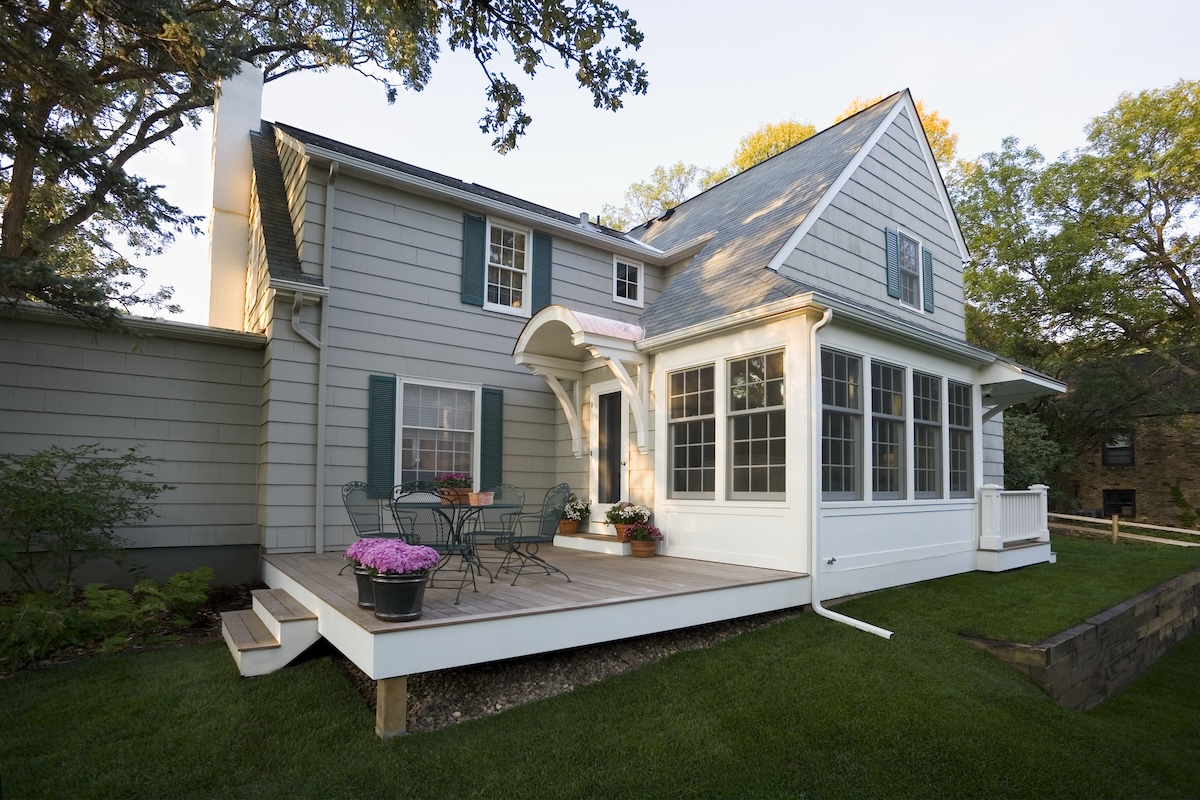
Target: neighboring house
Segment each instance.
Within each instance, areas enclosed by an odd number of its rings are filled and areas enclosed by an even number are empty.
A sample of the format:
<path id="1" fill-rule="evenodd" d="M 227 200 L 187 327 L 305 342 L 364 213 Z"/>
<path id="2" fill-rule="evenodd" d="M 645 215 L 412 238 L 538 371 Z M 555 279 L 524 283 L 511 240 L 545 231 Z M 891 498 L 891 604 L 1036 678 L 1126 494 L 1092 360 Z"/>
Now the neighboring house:
<path id="1" fill-rule="evenodd" d="M 1169 370 L 1152 373 L 1157 362 L 1144 355 L 1129 357 L 1130 368 L 1143 378 L 1176 386 L 1170 393 L 1153 395 L 1138 411 L 1130 428 L 1114 434 L 1100 446 L 1076 458 L 1072 468 L 1065 476 L 1065 487 L 1079 511 L 1105 517 L 1116 515 L 1135 521 L 1172 527 L 1197 527 L 1195 516 L 1200 506 L 1200 398 L 1193 389 L 1183 388 L 1195 383 L 1180 379 Z"/>
<path id="2" fill-rule="evenodd" d="M 1001 410 L 1014 403 L 1066 387 L 965 342 L 962 269 L 969 255 L 908 91 L 898 93 L 705 192 L 627 234 L 282 124 L 259 123 L 256 76 L 244 73 L 224 90 L 217 113 L 211 325 L 260 358 L 257 429 L 236 429 L 241 469 L 254 468 L 253 536 L 266 552 L 333 551 L 355 537 L 339 499 L 341 484 L 362 479 L 385 493 L 395 484 L 448 471 L 470 472 L 481 487 L 502 481 L 522 486 L 531 502 L 560 480 L 592 503 L 591 533 L 611 533 L 600 521 L 607 506 L 625 498 L 653 507 L 666 555 L 816 574 L 827 598 L 982 568 L 998 569 L 1052 559 L 1043 519 L 1017 538 L 1040 540 L 1008 560 L 983 485 L 1003 483 Z M 590 540 L 559 539 L 563 546 L 588 547 Z"/>

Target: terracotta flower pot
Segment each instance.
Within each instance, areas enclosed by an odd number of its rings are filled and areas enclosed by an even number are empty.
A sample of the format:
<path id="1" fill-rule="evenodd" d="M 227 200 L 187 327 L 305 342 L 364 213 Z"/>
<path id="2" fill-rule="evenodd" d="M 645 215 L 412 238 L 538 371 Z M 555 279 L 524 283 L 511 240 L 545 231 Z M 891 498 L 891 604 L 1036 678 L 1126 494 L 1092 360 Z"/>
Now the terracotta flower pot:
<path id="1" fill-rule="evenodd" d="M 612 524 L 616 531 L 617 539 L 620 541 L 625 541 L 626 529 L 630 526 L 627 524 Z"/>
<path id="2" fill-rule="evenodd" d="M 579 521 L 575 520 L 561 519 L 558 524 L 558 533 L 564 535 L 573 535 L 577 533 Z"/>
<path id="3" fill-rule="evenodd" d="M 656 555 L 657 547 L 657 542 L 653 541 L 631 541 L 632 556 L 640 558 L 648 558 Z"/>
<path id="4" fill-rule="evenodd" d="M 468 505 L 470 502 L 471 489 L 467 487 L 440 487 L 438 491 L 443 504 Z"/>

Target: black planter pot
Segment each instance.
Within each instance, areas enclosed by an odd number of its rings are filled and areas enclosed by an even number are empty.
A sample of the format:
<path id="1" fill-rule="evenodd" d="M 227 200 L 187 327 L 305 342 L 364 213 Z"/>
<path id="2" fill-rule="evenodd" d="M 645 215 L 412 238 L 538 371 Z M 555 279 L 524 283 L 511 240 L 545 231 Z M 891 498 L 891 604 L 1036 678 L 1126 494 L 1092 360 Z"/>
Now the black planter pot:
<path id="1" fill-rule="evenodd" d="M 373 609 L 375 606 L 375 596 L 370 572 L 366 568 L 359 566 L 354 566 L 354 572 L 356 579 L 358 594 L 357 606 L 367 609 Z"/>
<path id="2" fill-rule="evenodd" d="M 375 604 L 374 613 L 378 619 L 391 622 L 409 621 L 417 619 L 422 615 L 422 605 L 427 579 L 426 574 L 410 575 L 378 574 L 372 577 Z"/>

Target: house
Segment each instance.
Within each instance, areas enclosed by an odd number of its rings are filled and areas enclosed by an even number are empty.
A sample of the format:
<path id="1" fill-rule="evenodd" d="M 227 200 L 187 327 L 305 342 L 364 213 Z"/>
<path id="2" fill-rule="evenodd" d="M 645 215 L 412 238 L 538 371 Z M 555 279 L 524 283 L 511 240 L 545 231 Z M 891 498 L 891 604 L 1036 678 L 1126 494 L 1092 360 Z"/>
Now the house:
<path id="1" fill-rule="evenodd" d="M 1177 367 L 1168 367 L 1148 354 L 1127 355 L 1123 364 L 1138 381 L 1147 381 L 1160 389 L 1134 401 L 1131 427 L 1116 432 L 1095 447 L 1078 455 L 1064 477 L 1063 489 L 1074 505 L 1067 512 L 1083 512 L 1106 517 L 1117 515 L 1130 521 L 1194 529 L 1200 500 L 1200 453 L 1196 445 L 1200 438 L 1200 398 L 1194 380 Z"/>
<path id="2" fill-rule="evenodd" d="M 469 472 L 480 487 L 503 481 L 525 487 L 531 499 L 562 480 L 593 504 L 589 535 L 557 544 L 620 552 L 602 513 L 622 498 L 652 506 L 669 556 L 819 575 L 819 597 L 829 598 L 976 569 L 1001 569 L 1053 559 L 1044 525 L 1045 489 L 1002 495 L 1002 409 L 1033 396 L 1063 391 L 1063 385 L 965 342 L 961 272 L 969 256 L 908 91 L 900 92 L 626 233 L 282 124 L 259 121 L 261 77 L 248 69 L 224 87 L 216 113 L 210 326 L 135 320 L 147 336 L 137 343 L 88 332 L 33 310 L 0 323 L 0 356 L 14 368 L 5 371 L 0 449 L 12 451 L 90 440 L 139 445 L 164 462 L 158 478 L 175 484 L 153 526 L 129 532 L 133 547 L 154 564 L 217 563 L 229 579 L 255 573 L 258 553 L 338 551 L 355 536 L 340 501 L 340 486 L 357 479 L 381 488 L 446 471 Z M 1036 523 L 1006 533 L 1002 504 L 1027 504 Z"/>

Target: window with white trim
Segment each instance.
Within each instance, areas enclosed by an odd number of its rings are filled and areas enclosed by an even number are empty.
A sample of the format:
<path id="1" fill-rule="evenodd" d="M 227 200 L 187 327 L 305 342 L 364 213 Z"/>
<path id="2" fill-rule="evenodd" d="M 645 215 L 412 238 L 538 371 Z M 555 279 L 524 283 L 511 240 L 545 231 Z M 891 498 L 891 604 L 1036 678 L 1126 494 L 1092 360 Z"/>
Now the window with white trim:
<path id="1" fill-rule="evenodd" d="M 400 483 L 416 480 L 433 480 L 435 476 L 449 472 L 475 475 L 479 397 L 480 388 L 448 384 L 434 384 L 403 381 L 400 387 L 400 463 L 397 470 Z"/>
<path id="2" fill-rule="evenodd" d="M 872 497 L 879 499 L 899 499 L 904 497 L 904 452 L 906 373 L 904 368 L 878 361 L 871 361 L 872 454 Z"/>
<path id="3" fill-rule="evenodd" d="M 614 255 L 613 292 L 613 298 L 616 302 L 640 307 L 644 306 L 643 290 L 644 274 L 644 267 L 642 263 L 626 260 Z"/>
<path id="4" fill-rule="evenodd" d="M 912 387 L 914 496 L 918 499 L 940 498 L 942 482 L 942 443 L 941 377 L 914 371 Z"/>
<path id="5" fill-rule="evenodd" d="M 898 233 L 899 274 L 900 280 L 900 299 L 902 304 L 915 308 L 922 308 L 920 244 L 903 233 Z"/>
<path id="6" fill-rule="evenodd" d="M 786 488 L 786 427 L 784 365 L 784 354 L 782 350 L 726 361 L 728 388 L 728 420 L 730 451 L 729 466 L 730 478 L 729 495 L 731 499 L 783 499 Z"/>
<path id="7" fill-rule="evenodd" d="M 671 373 L 668 378 L 669 410 L 669 431 L 671 446 L 671 477 L 670 492 L 673 497 L 710 498 L 715 496 L 715 466 L 716 436 L 714 366 L 708 365 Z"/>
<path id="8" fill-rule="evenodd" d="M 860 357 L 822 347 L 821 356 L 822 429 L 822 498 L 828 500 L 854 500 L 861 496 L 860 448 L 862 424 L 862 361 Z"/>
<path id="9" fill-rule="evenodd" d="M 973 388 L 970 384 L 948 381 L 949 473 L 949 492 L 951 497 L 974 497 L 973 472 L 973 426 L 972 422 L 974 413 Z"/>
<path id="10" fill-rule="evenodd" d="M 527 231 L 488 220 L 488 252 L 484 307 L 493 310 L 498 310 L 528 316 L 530 273 L 530 238 Z"/>

